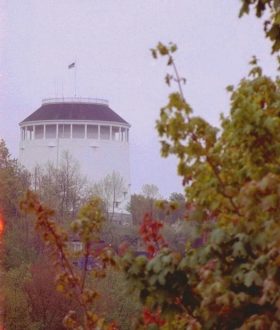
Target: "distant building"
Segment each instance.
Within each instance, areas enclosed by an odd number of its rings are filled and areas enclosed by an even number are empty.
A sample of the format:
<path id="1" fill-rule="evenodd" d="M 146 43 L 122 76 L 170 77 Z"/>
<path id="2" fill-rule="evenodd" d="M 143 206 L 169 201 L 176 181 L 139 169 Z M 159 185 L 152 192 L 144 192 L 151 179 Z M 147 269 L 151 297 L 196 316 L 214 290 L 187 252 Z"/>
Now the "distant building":
<path id="1" fill-rule="evenodd" d="M 56 98 L 43 100 L 41 107 L 26 118 L 19 124 L 21 133 L 19 160 L 26 168 L 32 172 L 36 165 L 44 165 L 50 162 L 59 167 L 62 154 L 67 150 L 80 164 L 81 172 L 95 183 L 114 171 L 120 174 L 124 181 L 126 189 L 123 193 L 124 197 L 122 201 L 118 201 L 117 209 L 123 209 L 130 197 L 129 134 L 130 125 L 122 118 L 110 108 L 108 102 L 102 99 L 78 98 Z"/>

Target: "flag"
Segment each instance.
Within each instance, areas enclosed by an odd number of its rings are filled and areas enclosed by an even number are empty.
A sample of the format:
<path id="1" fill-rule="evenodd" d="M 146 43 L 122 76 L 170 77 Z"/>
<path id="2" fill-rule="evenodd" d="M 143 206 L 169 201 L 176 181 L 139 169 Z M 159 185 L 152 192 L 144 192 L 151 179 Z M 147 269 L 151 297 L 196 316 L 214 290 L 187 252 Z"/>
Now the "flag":
<path id="1" fill-rule="evenodd" d="M 71 63 L 69 66 L 68 64 L 68 69 L 71 69 L 75 67 L 75 62 Z"/>

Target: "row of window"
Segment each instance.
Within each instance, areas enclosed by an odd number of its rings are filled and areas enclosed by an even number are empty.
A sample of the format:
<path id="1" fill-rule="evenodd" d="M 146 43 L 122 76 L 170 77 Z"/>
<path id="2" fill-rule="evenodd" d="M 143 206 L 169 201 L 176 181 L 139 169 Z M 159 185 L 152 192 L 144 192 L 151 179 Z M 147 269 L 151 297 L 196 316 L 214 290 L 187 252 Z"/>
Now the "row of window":
<path id="1" fill-rule="evenodd" d="M 115 126 L 99 125 L 69 124 L 48 124 L 44 125 L 36 125 L 21 127 L 21 140 L 45 139 L 67 138 L 82 139 L 86 138 L 91 139 L 111 140 L 118 141 L 124 141 L 128 142 L 129 138 L 129 132 L 128 128 L 121 127 Z"/>

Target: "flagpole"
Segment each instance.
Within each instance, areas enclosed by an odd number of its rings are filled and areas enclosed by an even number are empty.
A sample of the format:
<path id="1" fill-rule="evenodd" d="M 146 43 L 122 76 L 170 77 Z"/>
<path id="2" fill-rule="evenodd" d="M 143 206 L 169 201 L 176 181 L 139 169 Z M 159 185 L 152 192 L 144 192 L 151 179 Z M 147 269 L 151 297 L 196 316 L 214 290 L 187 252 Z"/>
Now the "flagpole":
<path id="1" fill-rule="evenodd" d="M 62 97 L 64 100 L 64 82 L 62 78 L 61 85 L 61 91 Z"/>
<path id="2" fill-rule="evenodd" d="M 76 99 L 77 95 L 77 60 L 75 57 L 75 69 L 74 84 L 74 96 Z"/>
<path id="3" fill-rule="evenodd" d="M 74 90 L 74 96 L 76 99 L 77 95 L 77 61 L 75 58 L 75 62 L 72 62 L 72 63 L 68 65 L 68 69 L 74 69 L 74 82 L 73 80 L 74 86 L 73 85 Z"/>

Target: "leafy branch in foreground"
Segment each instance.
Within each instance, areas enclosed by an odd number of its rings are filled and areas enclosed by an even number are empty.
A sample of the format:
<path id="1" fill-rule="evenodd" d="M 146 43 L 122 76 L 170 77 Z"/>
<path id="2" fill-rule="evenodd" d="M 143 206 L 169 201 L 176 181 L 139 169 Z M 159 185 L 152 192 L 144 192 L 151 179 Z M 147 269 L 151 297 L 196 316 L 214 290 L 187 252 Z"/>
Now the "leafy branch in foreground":
<path id="1" fill-rule="evenodd" d="M 231 108 L 228 116 L 221 116 L 221 132 L 201 118 L 193 116 L 191 108 L 186 102 L 178 81 L 174 79 L 178 86 L 178 92 L 170 94 L 168 104 L 162 108 L 157 127 L 161 140 L 163 157 L 174 155 L 179 159 L 178 172 L 183 178 L 186 199 L 196 217 L 196 221 L 211 224 L 206 243 L 194 249 L 187 242 L 185 253 L 179 253 L 166 247 L 159 249 L 151 259 L 141 256 L 135 258 L 129 253 L 123 259 L 125 272 L 131 287 L 140 290 L 140 298 L 146 309 L 139 323 L 139 329 L 147 329 L 147 322 L 155 329 L 276 329 L 280 328 L 280 165 L 280 82 L 263 75 L 261 68 L 257 66 L 257 60 L 253 58 L 252 65 L 248 78 L 242 80 L 238 86 L 229 88 L 231 95 Z M 173 53 L 174 47 L 160 44 L 152 51 L 154 57 L 164 56 L 168 58 L 167 64 L 174 63 Z"/>
<path id="2" fill-rule="evenodd" d="M 139 231 L 147 245 L 148 256 L 137 256 L 130 251 L 119 261 L 130 287 L 137 293 L 144 308 L 138 323 L 138 329 L 194 330 L 201 329 L 278 329 L 280 325 L 280 153 L 280 82 L 264 75 L 255 58 L 250 62 L 252 67 L 247 78 L 241 80 L 238 86 L 228 88 L 231 98 L 229 116 L 221 116 L 221 127 L 220 131 L 201 118 L 194 116 L 183 95 L 182 82 L 173 58 L 176 46 L 159 44 L 152 52 L 154 57 L 167 56 L 167 65 L 177 70 L 169 81 L 178 85 L 178 91 L 170 94 L 167 105 L 162 108 L 157 127 L 161 140 L 163 156 L 175 155 L 179 160 L 178 173 L 182 176 L 189 213 L 188 218 L 208 226 L 204 241 L 195 249 L 187 241 L 184 253 L 174 251 L 167 246 L 161 232 L 162 224 L 148 215 Z M 70 329 L 115 329 L 115 324 L 107 325 L 103 318 L 94 313 L 93 305 L 98 293 L 88 287 L 87 266 L 90 256 L 98 257 L 100 268 L 93 270 L 91 276 L 104 276 L 104 268 L 109 264 L 114 264 L 115 260 L 110 250 L 105 250 L 102 255 L 96 256 L 92 244 L 98 237 L 103 220 L 100 201 L 93 200 L 81 210 L 72 228 L 83 243 L 84 268 L 80 270 L 73 266 L 67 243 L 67 236 L 51 219 L 53 212 L 41 205 L 33 194 L 29 193 L 22 205 L 23 209 L 35 213 L 37 229 L 49 246 L 56 265 L 59 269 L 58 288 L 70 298 L 79 302 L 80 310 L 69 313 L 64 320 L 64 325 Z"/>
<path id="3" fill-rule="evenodd" d="M 175 155 L 178 159 L 178 173 L 183 179 L 186 197 L 192 220 L 196 219 L 198 223 L 206 223 L 212 229 L 207 232 L 206 243 L 195 249 L 187 242 L 185 253 L 179 253 L 167 247 L 160 232 L 161 224 L 150 218 L 143 224 L 142 233 L 149 252 L 148 257 L 127 253 L 122 259 L 122 266 L 131 287 L 137 291 L 144 308 L 137 328 L 146 329 L 196 330 L 201 329 L 280 329 L 280 176 L 280 81 L 264 75 L 255 58 L 251 61 L 252 68 L 248 76 L 240 81 L 238 87 L 230 86 L 227 89 L 231 96 L 229 116 L 221 116 L 221 130 L 215 128 L 202 118 L 194 115 L 183 94 L 183 85 L 186 81 L 180 74 L 174 60 L 177 45 L 160 43 L 151 51 L 154 58 L 167 57 L 167 65 L 174 70 L 166 75 L 165 80 L 168 85 L 177 84 L 178 91 L 170 94 L 167 105 L 162 108 L 157 127 L 160 136 L 163 156 Z M 68 254 L 65 234 L 58 231 L 56 225 L 49 220 L 52 214 L 50 210 L 43 208 L 34 196 L 30 196 L 23 206 L 37 215 L 37 226 L 50 248 L 63 276 L 58 282 L 61 288 L 70 298 L 79 300 L 81 312 L 70 312 L 65 320 L 66 327 L 74 329 L 89 329 L 106 328 L 104 320 L 96 315 L 92 309 L 91 301 L 96 299 L 96 291 L 91 291 L 87 296 L 87 266 L 77 272 L 72 266 Z M 255 8 L 257 17 L 261 17 L 268 10 L 271 16 L 264 23 L 266 37 L 272 41 L 272 53 L 280 50 L 280 0 L 242 0 L 240 17 Z M 86 225 L 87 230 L 81 235 L 84 246 L 83 256 L 86 266 L 92 251 L 90 232 L 97 229 Z M 85 227 L 81 217 L 74 227 L 77 233 Z M 103 264 L 113 263 L 112 256 L 107 252 Z M 102 268 L 94 276 L 104 276 Z"/>
<path id="4" fill-rule="evenodd" d="M 259 18 L 265 15 L 268 11 L 270 14 L 269 18 L 264 21 L 264 29 L 266 37 L 272 42 L 272 53 L 277 53 L 280 49 L 280 0 L 241 0 L 242 4 L 239 14 L 239 17 L 241 17 L 245 14 L 249 14 L 251 9 L 255 11 L 255 15 Z"/>
<path id="5" fill-rule="evenodd" d="M 41 234 L 42 238 L 48 247 L 57 272 L 56 282 L 57 290 L 63 293 L 71 300 L 75 301 L 79 307 L 79 311 L 69 311 L 62 322 L 67 329 L 82 329 L 86 330 L 95 329 L 117 329 L 114 323 L 106 324 L 105 320 L 94 312 L 93 305 L 99 294 L 87 285 L 87 274 L 97 278 L 105 276 L 105 270 L 107 266 L 116 264 L 111 250 L 107 248 L 97 255 L 94 249 L 93 243 L 99 239 L 99 235 L 104 219 L 101 200 L 95 197 L 79 211 L 78 218 L 71 225 L 73 233 L 77 235 L 83 244 L 83 250 L 75 255 L 70 251 L 68 235 L 55 222 L 51 220 L 54 212 L 41 204 L 34 193 L 28 192 L 25 199 L 21 203 L 21 209 L 26 212 L 35 214 L 36 220 L 36 229 Z M 83 270 L 75 267 L 73 262 L 75 258 L 83 258 Z M 89 264 L 89 260 L 94 257 L 98 262 L 98 267 L 90 271 Z"/>

